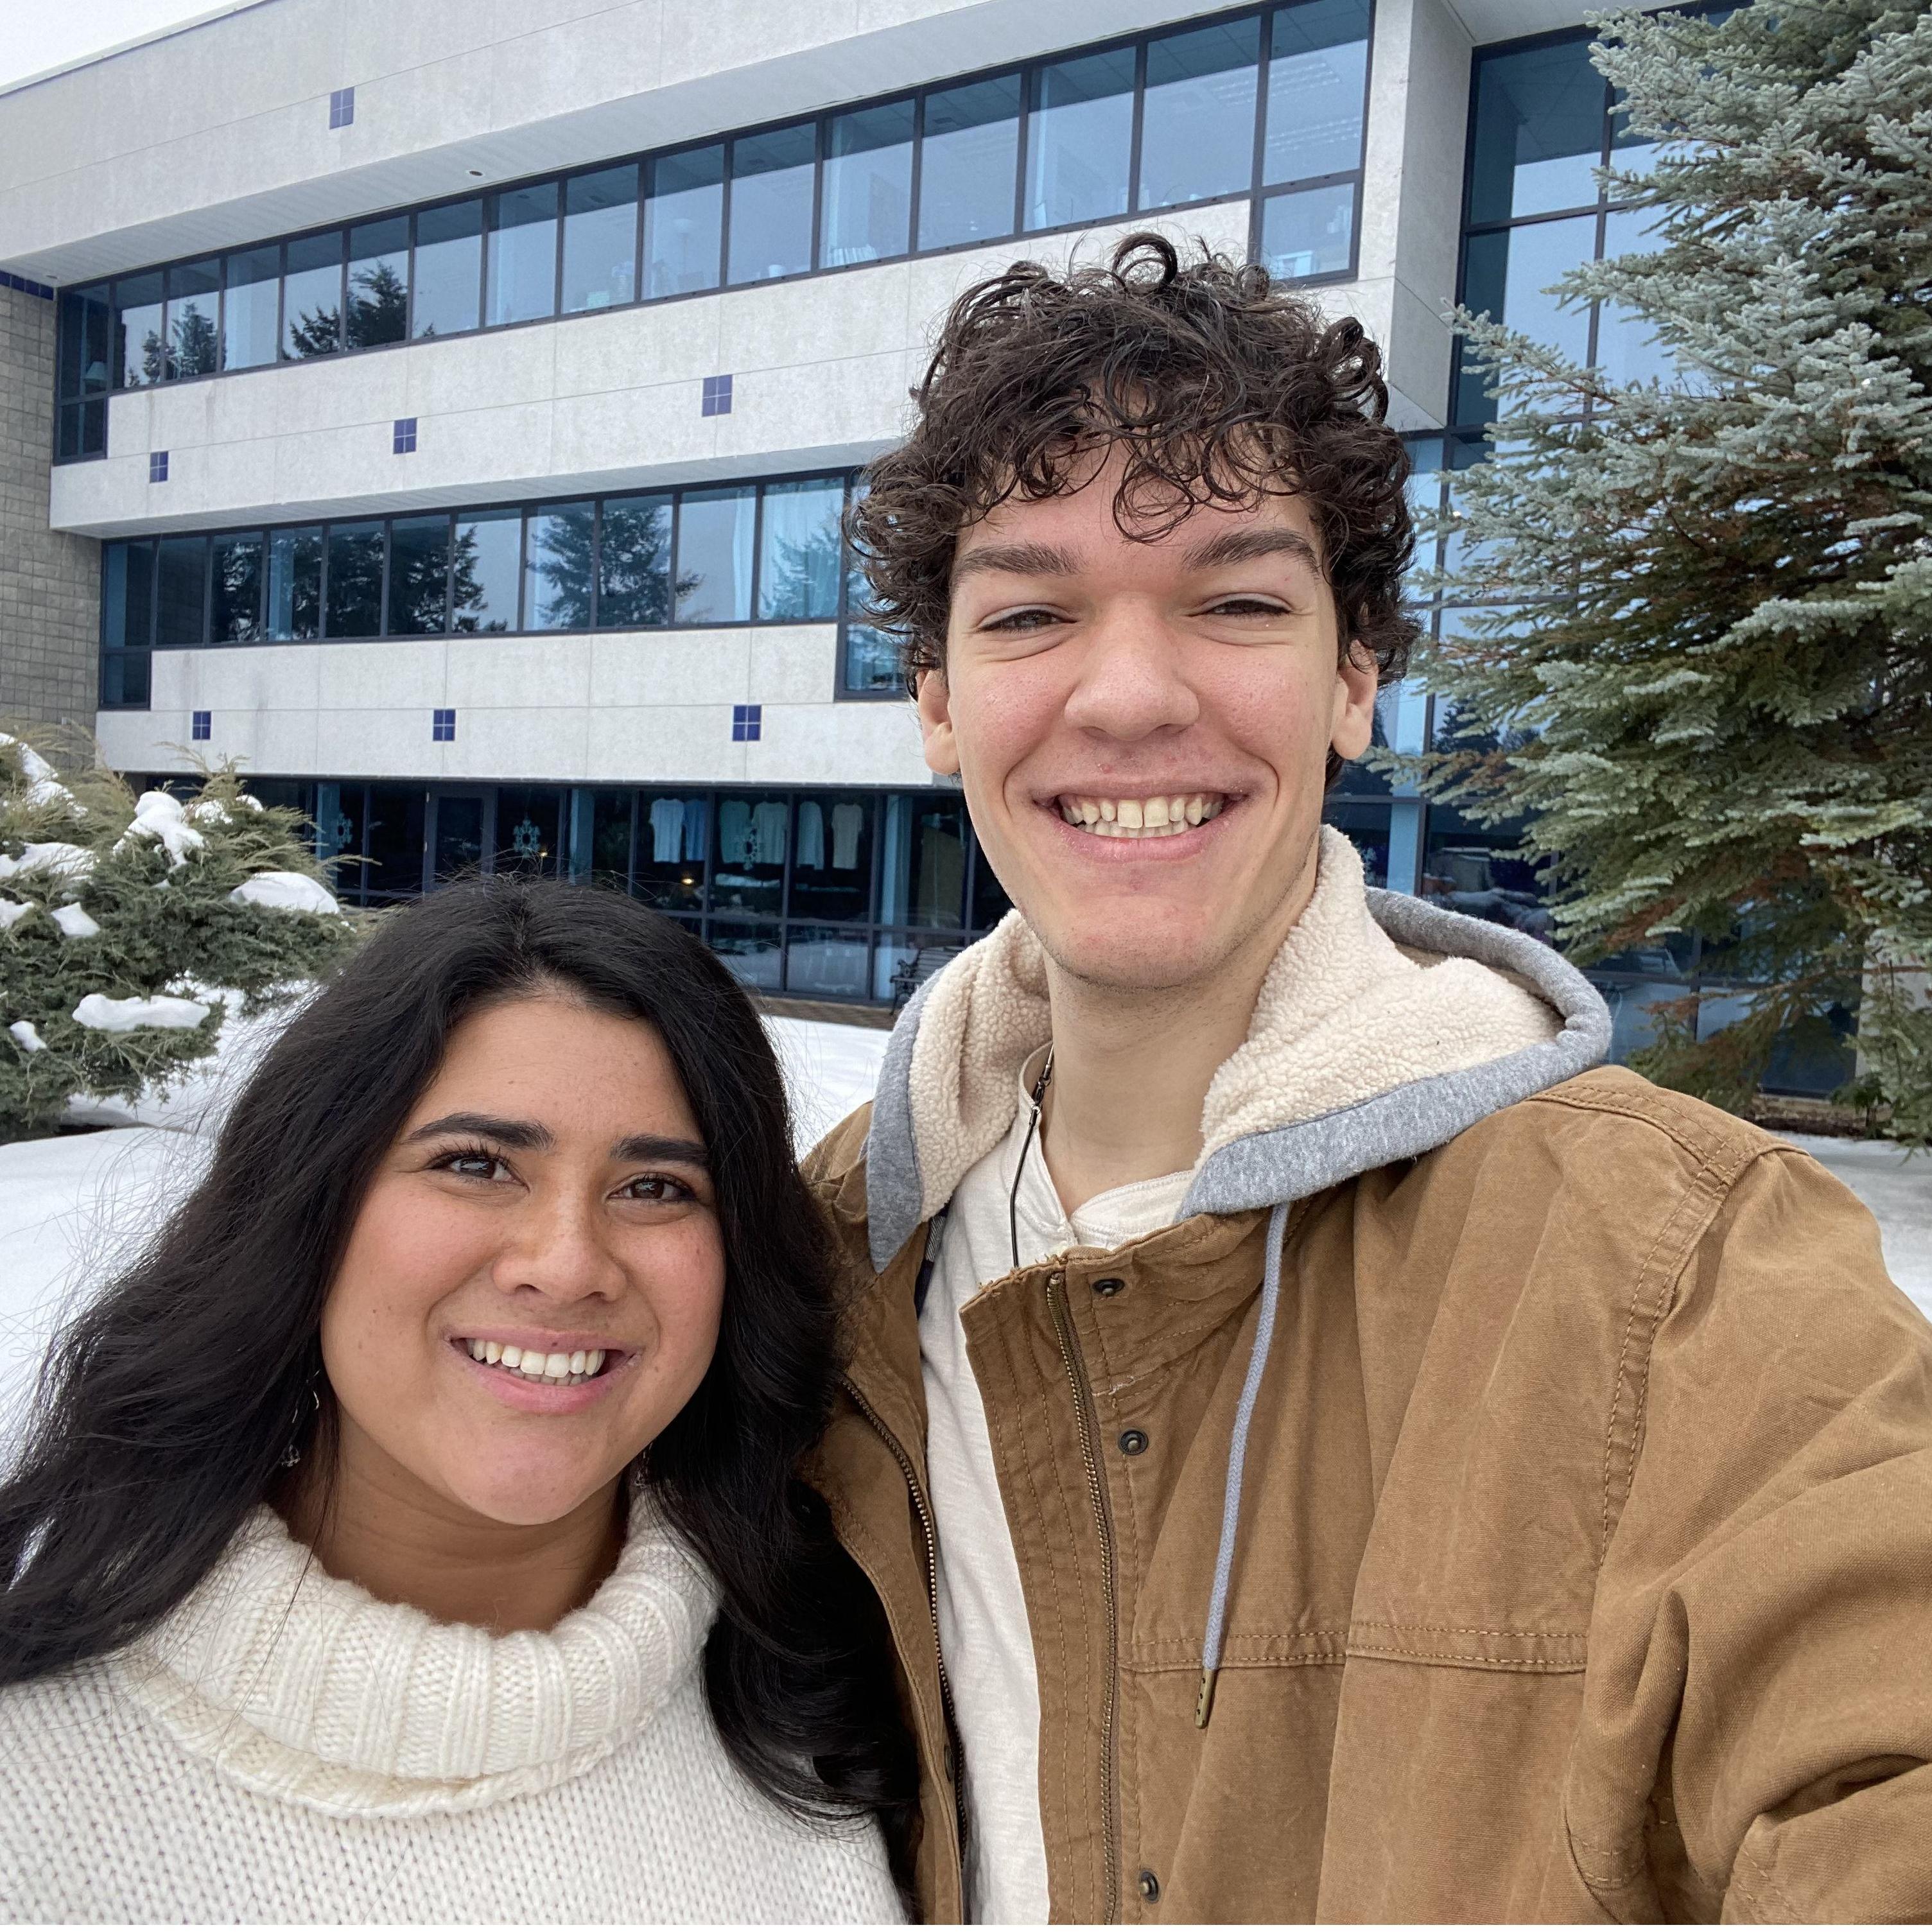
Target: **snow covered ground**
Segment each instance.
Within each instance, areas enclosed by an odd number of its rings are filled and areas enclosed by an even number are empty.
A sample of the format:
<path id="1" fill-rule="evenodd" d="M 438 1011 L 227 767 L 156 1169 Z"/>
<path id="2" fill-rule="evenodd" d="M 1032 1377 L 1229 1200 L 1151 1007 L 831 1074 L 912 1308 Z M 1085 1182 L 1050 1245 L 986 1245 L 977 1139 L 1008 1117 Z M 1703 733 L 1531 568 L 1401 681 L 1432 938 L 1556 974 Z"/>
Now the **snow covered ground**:
<path id="1" fill-rule="evenodd" d="M 218 1058 L 163 1100 L 131 1108 L 116 1102 L 84 1110 L 87 1118 L 114 1124 L 104 1131 L 0 1146 L 0 1438 L 20 1406 L 54 1328 L 86 1291 L 158 1226 L 196 1179 L 211 1147 L 208 1131 L 277 1022 L 230 1022 Z M 1932 1317 L 1932 1157 L 1904 1157 L 1891 1145 L 1792 1136 L 1855 1190 L 1879 1217 L 1893 1278 Z M 776 1018 L 767 1021 L 794 1097 L 796 1142 L 802 1151 L 872 1093 L 888 1035 L 872 1028 Z"/>

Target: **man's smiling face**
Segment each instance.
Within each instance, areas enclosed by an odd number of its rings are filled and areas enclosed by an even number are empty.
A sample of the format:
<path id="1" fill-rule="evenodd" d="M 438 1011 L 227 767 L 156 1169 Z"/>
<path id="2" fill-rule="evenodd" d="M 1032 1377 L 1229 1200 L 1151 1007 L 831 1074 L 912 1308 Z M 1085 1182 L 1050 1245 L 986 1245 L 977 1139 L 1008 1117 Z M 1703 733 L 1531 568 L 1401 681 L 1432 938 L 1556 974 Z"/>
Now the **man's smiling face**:
<path id="1" fill-rule="evenodd" d="M 1154 542 L 1124 536 L 1113 518 L 1121 459 L 1115 456 L 1070 493 L 1036 502 L 1010 501 L 960 535 L 953 568 L 944 672 L 924 675 L 918 700 L 929 766 L 961 776 L 976 832 L 999 878 L 1061 968 L 1094 984 L 1138 991 L 1199 986 L 1241 957 L 1271 957 L 1312 892 L 1328 753 L 1356 757 L 1369 743 L 1377 673 L 1365 658 L 1343 652 L 1316 527 L 1300 499 L 1274 496 L 1244 509 L 1198 508 Z"/>

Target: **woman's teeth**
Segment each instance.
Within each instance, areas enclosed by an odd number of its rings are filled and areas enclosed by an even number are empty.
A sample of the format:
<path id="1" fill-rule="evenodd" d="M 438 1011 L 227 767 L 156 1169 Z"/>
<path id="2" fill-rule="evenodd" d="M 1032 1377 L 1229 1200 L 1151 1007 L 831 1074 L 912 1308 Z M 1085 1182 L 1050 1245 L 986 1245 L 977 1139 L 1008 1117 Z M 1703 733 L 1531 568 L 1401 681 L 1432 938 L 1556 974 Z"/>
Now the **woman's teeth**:
<path id="1" fill-rule="evenodd" d="M 1223 795 L 1196 793 L 1142 798 L 1106 799 L 1082 796 L 1063 796 L 1057 802 L 1064 822 L 1100 836 L 1134 838 L 1174 836 L 1218 816 L 1226 802 Z"/>
<path id="2" fill-rule="evenodd" d="M 608 1357 L 602 1349 L 548 1353 L 470 1338 L 464 1343 L 473 1360 L 488 1365 L 499 1366 L 532 1381 L 560 1386 L 574 1385 L 590 1379 L 600 1372 Z"/>

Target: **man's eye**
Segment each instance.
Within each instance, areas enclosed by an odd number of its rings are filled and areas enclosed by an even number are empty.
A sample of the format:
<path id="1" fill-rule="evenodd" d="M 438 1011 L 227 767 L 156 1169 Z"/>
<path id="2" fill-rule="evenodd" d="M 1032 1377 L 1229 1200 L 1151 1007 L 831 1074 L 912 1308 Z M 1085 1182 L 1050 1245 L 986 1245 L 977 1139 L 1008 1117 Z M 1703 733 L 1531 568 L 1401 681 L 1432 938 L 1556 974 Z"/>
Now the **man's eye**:
<path id="1" fill-rule="evenodd" d="M 1028 609 L 1008 613 L 986 622 L 981 627 L 984 630 L 1022 632 L 1034 630 L 1060 621 L 1055 613 L 1040 609 Z"/>
<path id="2" fill-rule="evenodd" d="M 1222 599 L 1209 607 L 1209 614 L 1243 616 L 1278 616 L 1288 614 L 1283 606 L 1269 600 L 1252 597 L 1242 596 Z"/>

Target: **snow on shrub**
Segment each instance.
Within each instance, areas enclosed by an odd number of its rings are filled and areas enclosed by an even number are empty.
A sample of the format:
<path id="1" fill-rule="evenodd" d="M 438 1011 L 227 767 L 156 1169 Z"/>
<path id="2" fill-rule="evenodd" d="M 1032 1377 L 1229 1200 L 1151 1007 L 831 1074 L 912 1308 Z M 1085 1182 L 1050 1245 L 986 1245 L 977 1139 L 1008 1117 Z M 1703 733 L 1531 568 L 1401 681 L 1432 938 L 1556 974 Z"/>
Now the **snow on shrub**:
<path id="1" fill-rule="evenodd" d="M 206 772 L 200 796 L 190 806 L 161 790 L 134 796 L 116 776 L 96 764 L 59 772 L 35 746 L 0 731 L 0 1142 L 52 1132 L 77 1094 L 128 1098 L 159 1088 L 211 1052 L 230 1004 L 249 1014 L 284 1003 L 353 948 L 356 928 L 326 890 L 296 812 L 261 806 L 229 766 Z M 221 998 L 204 994 L 208 987 L 233 989 Z"/>

